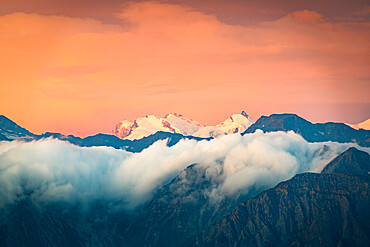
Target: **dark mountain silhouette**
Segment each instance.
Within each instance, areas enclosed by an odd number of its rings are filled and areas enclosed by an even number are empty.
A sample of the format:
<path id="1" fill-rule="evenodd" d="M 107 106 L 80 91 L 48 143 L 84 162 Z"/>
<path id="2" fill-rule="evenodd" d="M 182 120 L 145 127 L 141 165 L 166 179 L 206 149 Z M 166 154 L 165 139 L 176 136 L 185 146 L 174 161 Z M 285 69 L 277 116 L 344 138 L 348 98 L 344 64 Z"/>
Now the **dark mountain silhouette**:
<path id="1" fill-rule="evenodd" d="M 368 153 L 359 150 L 353 147 L 351 147 L 345 152 L 338 156 L 332 161 L 323 169 L 322 173 L 337 174 L 347 174 L 366 175 L 370 175 L 370 157 Z"/>
<path id="2" fill-rule="evenodd" d="M 306 140 L 309 142 L 321 142 L 330 141 L 343 143 L 348 142 L 355 142 L 362 146 L 369 147 L 370 145 L 370 131 L 361 129 L 360 130 L 356 130 L 345 124 L 341 123 L 335 123 L 331 122 L 314 124 L 294 114 L 273 114 L 268 117 L 264 116 L 261 117 L 242 134 L 252 133 L 259 129 L 263 130 L 264 132 L 287 131 L 293 131 L 301 135 Z"/>
<path id="3" fill-rule="evenodd" d="M 14 122 L 8 118 L 3 115 L 0 115 L 0 140 L 9 140 L 18 139 L 29 140 L 35 137 L 35 135 L 27 130 L 18 125 Z"/>

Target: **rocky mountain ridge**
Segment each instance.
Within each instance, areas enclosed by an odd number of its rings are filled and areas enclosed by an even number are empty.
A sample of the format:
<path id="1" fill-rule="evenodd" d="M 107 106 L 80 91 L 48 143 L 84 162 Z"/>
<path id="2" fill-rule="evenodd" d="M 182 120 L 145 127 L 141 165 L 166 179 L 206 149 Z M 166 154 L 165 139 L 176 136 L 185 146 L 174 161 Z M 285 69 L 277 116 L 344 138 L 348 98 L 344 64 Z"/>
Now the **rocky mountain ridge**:
<path id="1" fill-rule="evenodd" d="M 312 123 L 302 118 L 295 114 L 273 114 L 269 116 L 262 116 L 243 133 L 244 134 L 252 133 L 259 129 L 265 132 L 269 132 L 284 131 L 284 132 L 291 131 L 301 135 L 307 142 L 320 142 L 333 141 L 341 143 L 349 142 L 355 142 L 362 146 L 370 147 L 370 131 L 362 129 L 356 130 L 343 123 L 336 123 L 332 122 L 322 123 Z"/>
<path id="2" fill-rule="evenodd" d="M 196 237 L 184 244 L 184 246 L 311 246 L 367 246 L 370 242 L 370 214 L 368 210 L 370 203 L 370 177 L 368 173 L 370 166 L 370 155 L 354 148 L 350 148 L 330 162 L 320 174 L 310 173 L 299 174 L 287 181 L 281 183 L 274 188 L 266 191 L 251 199 L 237 206 L 231 213 Z"/>

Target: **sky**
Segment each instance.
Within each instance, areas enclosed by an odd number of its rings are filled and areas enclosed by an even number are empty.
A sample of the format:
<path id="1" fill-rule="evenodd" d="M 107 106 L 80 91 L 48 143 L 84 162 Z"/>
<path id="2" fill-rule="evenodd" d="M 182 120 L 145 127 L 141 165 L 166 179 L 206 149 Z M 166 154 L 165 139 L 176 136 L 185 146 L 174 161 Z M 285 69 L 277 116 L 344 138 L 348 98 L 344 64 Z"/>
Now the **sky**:
<path id="1" fill-rule="evenodd" d="M 0 6 L 0 112 L 32 132 L 39 134 L 49 131 L 85 136 L 101 132 L 110 133 L 118 121 L 125 119 L 132 120 L 150 114 L 162 116 L 171 112 L 176 112 L 207 125 L 214 125 L 223 121 L 232 114 L 245 111 L 255 120 L 264 115 L 289 112 L 297 114 L 313 122 L 335 122 L 358 123 L 370 117 L 370 5 L 368 1 L 267 0 L 255 1 L 251 0 L 209 1 L 182 0 L 166 1 L 80 0 L 1 0 Z"/>

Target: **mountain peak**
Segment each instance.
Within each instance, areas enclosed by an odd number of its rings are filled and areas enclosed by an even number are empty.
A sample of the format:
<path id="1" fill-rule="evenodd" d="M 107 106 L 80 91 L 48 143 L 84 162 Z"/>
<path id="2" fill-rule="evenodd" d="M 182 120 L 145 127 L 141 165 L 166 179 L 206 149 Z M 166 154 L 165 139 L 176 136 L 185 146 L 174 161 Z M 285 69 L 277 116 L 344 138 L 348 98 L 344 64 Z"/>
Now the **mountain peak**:
<path id="1" fill-rule="evenodd" d="M 166 114 L 164 118 L 167 118 L 171 116 L 178 117 L 180 118 L 184 116 L 183 115 L 176 113 L 170 113 Z"/>
<path id="2" fill-rule="evenodd" d="M 366 152 L 358 150 L 354 147 L 351 147 L 334 159 L 323 169 L 322 173 L 337 174 L 350 174 L 365 175 L 369 175 L 370 171 L 370 155 Z"/>
<path id="3" fill-rule="evenodd" d="M 241 113 L 242 116 L 249 117 L 249 115 L 243 110 Z"/>
<path id="4" fill-rule="evenodd" d="M 0 129 L 1 139 L 6 139 L 3 137 L 6 137 L 8 139 L 15 139 L 21 137 L 27 138 L 30 137 L 34 136 L 34 134 L 23 128 L 10 119 L 3 115 L 0 115 Z"/>

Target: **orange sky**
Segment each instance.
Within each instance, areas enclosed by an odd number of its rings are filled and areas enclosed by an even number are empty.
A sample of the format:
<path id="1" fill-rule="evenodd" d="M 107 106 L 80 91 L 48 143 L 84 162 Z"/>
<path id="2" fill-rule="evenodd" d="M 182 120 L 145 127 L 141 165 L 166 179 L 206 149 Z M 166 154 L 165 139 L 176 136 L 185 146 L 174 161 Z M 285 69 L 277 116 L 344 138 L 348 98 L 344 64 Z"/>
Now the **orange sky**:
<path id="1" fill-rule="evenodd" d="M 354 124 L 370 117 L 370 23 L 369 18 L 370 8 L 365 1 L 353 1 L 352 8 L 339 1 L 336 12 L 330 8 L 315 1 L 301 1 L 299 6 L 291 6 L 282 1 L 279 9 L 269 5 L 272 1 L 259 1 L 260 5 L 250 2 L 230 1 L 229 6 L 222 1 L 196 3 L 196 1 L 150 1 L 128 2 L 110 0 L 103 5 L 97 1 L 81 1 L 79 6 L 72 1 L 49 1 L 35 0 L 26 2 L 5 0 L 0 6 L 0 114 L 4 114 L 31 131 L 37 133 L 52 131 L 83 136 L 102 132 L 109 133 L 118 121 L 126 118 L 130 120 L 149 114 L 165 115 L 170 112 L 177 112 L 206 124 L 217 124 L 232 114 L 245 110 L 255 121 L 259 116 L 274 113 L 293 112 L 312 121 L 342 121 Z"/>

